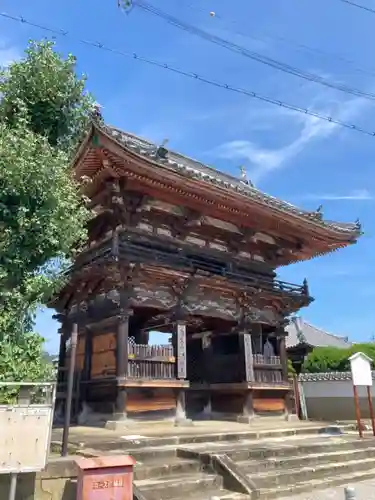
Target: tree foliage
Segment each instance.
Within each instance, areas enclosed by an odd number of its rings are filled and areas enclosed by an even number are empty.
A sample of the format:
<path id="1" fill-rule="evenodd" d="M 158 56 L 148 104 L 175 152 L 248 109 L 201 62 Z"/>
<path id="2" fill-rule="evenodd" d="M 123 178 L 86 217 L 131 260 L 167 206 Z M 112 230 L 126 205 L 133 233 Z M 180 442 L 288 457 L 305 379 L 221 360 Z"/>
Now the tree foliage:
<path id="1" fill-rule="evenodd" d="M 88 124 L 94 101 L 90 95 L 85 92 L 85 77 L 78 78 L 75 72 L 76 58 L 71 54 L 64 58 L 54 50 L 54 44 L 50 42 L 31 42 L 25 52 L 26 57 L 22 60 L 11 64 L 0 76 L 0 90 L 2 97 L 0 104 L 0 119 L 8 126 L 17 126 L 21 102 L 26 107 L 28 122 L 28 128 L 35 134 L 46 137 L 50 145 L 71 153 L 74 149 Z"/>
<path id="2" fill-rule="evenodd" d="M 0 236 L 0 253 L 1 257 L 0 282 L 7 289 L 22 285 L 25 279 L 52 259 L 69 255 L 74 246 L 82 242 L 85 236 L 85 225 L 87 214 L 78 194 L 78 190 L 68 170 L 69 164 L 66 153 L 51 146 L 46 137 L 35 133 L 28 128 L 28 122 L 26 117 L 18 115 L 11 128 L 4 123 L 0 124 L 0 219 L 2 228 Z"/>
<path id="3" fill-rule="evenodd" d="M 62 262 L 67 262 L 85 241 L 89 213 L 85 207 L 77 182 L 73 178 L 70 163 L 78 142 L 88 125 L 93 105 L 92 97 L 84 91 L 85 79 L 75 74 L 75 58 L 71 55 L 65 58 L 56 52 L 51 42 L 30 42 L 23 60 L 12 63 L 7 69 L 0 71 L 0 334 L 2 339 L 0 349 L 0 376 L 14 377 L 16 372 L 38 377 L 43 373 L 42 364 L 33 371 L 23 371 L 22 367 L 41 356 L 41 337 L 32 334 L 34 313 L 39 304 L 45 302 L 47 296 L 61 284 L 58 275 Z M 18 371 L 10 362 L 10 355 L 20 367 Z"/>
<path id="4" fill-rule="evenodd" d="M 374 364 L 375 362 L 375 344 L 371 343 L 365 343 L 363 344 L 356 344 L 346 349 L 342 349 L 334 347 L 317 347 L 309 354 L 303 366 L 303 372 L 312 373 L 339 372 L 350 371 L 350 365 L 349 358 L 354 354 L 358 352 L 362 352 L 371 358 Z"/>
<path id="5" fill-rule="evenodd" d="M 292 377 L 296 375 L 296 372 L 292 362 L 288 357 L 287 362 L 288 375 L 291 377 Z"/>
<path id="6" fill-rule="evenodd" d="M 54 376 L 52 364 L 44 357 L 43 347 L 44 339 L 40 336 L 34 333 L 26 333 L 15 342 L 13 338 L 7 337 L 2 339 L 0 343 L 0 382 L 8 381 L 15 382 L 23 382 L 21 381 L 35 382 L 43 380 L 53 380 Z M 0 387 L 0 404 L 12 403 L 16 400 L 18 393 L 18 388 L 7 388 L 5 389 Z"/>

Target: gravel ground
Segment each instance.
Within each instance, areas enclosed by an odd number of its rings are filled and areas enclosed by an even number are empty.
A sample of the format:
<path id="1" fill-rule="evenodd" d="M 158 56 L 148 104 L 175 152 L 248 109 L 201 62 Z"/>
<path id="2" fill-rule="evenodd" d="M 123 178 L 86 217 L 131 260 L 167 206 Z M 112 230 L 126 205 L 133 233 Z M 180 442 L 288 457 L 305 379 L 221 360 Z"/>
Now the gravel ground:
<path id="1" fill-rule="evenodd" d="M 341 487 L 337 487 L 324 490 L 315 490 L 311 493 L 303 493 L 293 496 L 289 496 L 278 500 L 345 500 L 344 486 L 339 486 Z M 355 492 L 355 500 L 375 500 L 375 479 L 371 479 L 363 482 L 360 482 L 348 485 L 354 488 Z"/>

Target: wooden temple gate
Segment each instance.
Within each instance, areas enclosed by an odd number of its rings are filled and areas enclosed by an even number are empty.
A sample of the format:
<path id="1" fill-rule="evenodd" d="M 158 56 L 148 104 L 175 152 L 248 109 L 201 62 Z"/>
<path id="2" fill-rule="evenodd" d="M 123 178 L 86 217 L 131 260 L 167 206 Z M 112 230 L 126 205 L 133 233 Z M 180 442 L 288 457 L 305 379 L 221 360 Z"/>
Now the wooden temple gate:
<path id="1" fill-rule="evenodd" d="M 73 322 L 78 325 L 77 369 L 81 372 L 80 406 L 93 416 L 100 416 L 110 421 L 141 417 L 151 419 L 173 415 L 179 421 L 186 421 L 186 417 L 215 416 L 250 421 L 257 415 L 292 413 L 292 387 L 288 378 L 285 342 L 287 318 L 312 301 L 306 281 L 299 286 L 277 280 L 276 267 L 323 254 L 355 242 L 360 233 L 360 226 L 323 221 L 321 211 L 305 212 L 256 190 L 252 185 L 114 128 L 93 122 L 92 128 L 79 149 L 73 165 L 77 179 L 88 178 L 83 190 L 95 215 L 89 224 L 89 239 L 87 247 L 77 258 L 70 270 L 69 281 L 51 303 L 61 324 L 59 367 L 67 366 L 67 345 Z M 150 330 L 172 334 L 168 345 L 150 345 L 148 339 Z"/>

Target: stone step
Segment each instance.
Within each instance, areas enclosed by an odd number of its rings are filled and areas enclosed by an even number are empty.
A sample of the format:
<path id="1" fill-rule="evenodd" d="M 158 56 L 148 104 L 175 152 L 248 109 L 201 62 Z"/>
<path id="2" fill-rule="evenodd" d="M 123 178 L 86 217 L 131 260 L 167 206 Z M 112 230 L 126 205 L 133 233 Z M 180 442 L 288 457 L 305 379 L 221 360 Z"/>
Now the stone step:
<path id="1" fill-rule="evenodd" d="M 169 500 L 177 498 L 182 500 L 188 497 L 198 494 L 203 498 L 207 491 L 220 489 L 222 486 L 222 480 L 220 477 L 213 474 L 196 473 L 194 474 L 181 474 L 167 478 L 151 479 L 152 480 L 147 479 L 136 481 L 134 482 L 148 500 Z"/>
<path id="2" fill-rule="evenodd" d="M 201 453 L 205 453 L 226 454 L 235 461 L 260 460 L 278 456 L 284 457 L 300 455 L 304 455 L 321 451 L 326 451 L 328 447 L 332 450 L 340 449 L 345 450 L 375 445 L 375 439 L 366 439 L 360 440 L 356 437 L 347 435 L 340 437 L 332 437 L 328 436 L 324 437 L 309 436 L 293 437 L 283 439 L 279 439 L 259 441 L 244 440 L 237 443 L 224 442 L 220 443 L 211 443 L 179 447 L 177 451 L 178 456 L 189 459 L 196 458 Z"/>
<path id="3" fill-rule="evenodd" d="M 344 475 L 361 471 L 364 472 L 375 468 L 375 456 L 372 457 L 364 459 L 360 461 L 355 460 L 344 462 L 332 463 L 317 465 L 314 467 L 299 467 L 295 469 L 280 470 L 270 470 L 263 473 L 252 474 L 248 476 L 255 482 L 257 488 L 265 488 L 280 487 L 321 479 L 338 475 Z"/>
<path id="4" fill-rule="evenodd" d="M 215 453 L 224 452 L 235 461 L 256 460 L 262 460 L 274 457 L 288 457 L 299 456 L 327 451 L 343 450 L 342 451 L 364 448 L 375 445 L 375 440 L 371 438 L 360 440 L 356 437 L 347 436 L 339 437 L 328 437 L 323 438 L 313 438 L 287 439 L 279 442 L 251 443 L 239 443 L 235 446 L 230 446 L 215 450 Z"/>
<path id="5" fill-rule="evenodd" d="M 179 474 L 192 474 L 201 472 L 202 466 L 199 461 L 189 460 L 177 459 L 172 459 L 165 462 L 158 460 L 154 462 L 144 462 L 146 463 L 137 462 L 134 471 L 134 479 L 137 480 L 153 479 L 158 478 L 165 478 Z"/>
<path id="6" fill-rule="evenodd" d="M 306 435 L 317 435 L 326 427 L 322 424 L 315 424 L 290 427 L 285 427 L 275 424 L 275 429 L 270 429 L 258 428 L 249 426 L 249 430 L 234 431 L 226 432 L 194 433 L 194 425 L 192 432 L 176 435 L 172 435 L 160 437 L 140 436 L 133 439 L 127 439 L 126 436 L 113 439 L 90 439 L 90 443 L 85 443 L 83 438 L 79 439 L 83 442 L 83 448 L 90 448 L 101 452 L 116 449 L 121 449 L 126 451 L 146 448 L 171 447 L 175 447 L 193 444 L 200 444 L 219 442 L 237 442 L 243 440 L 249 440 L 254 441 L 260 439 L 270 439 L 280 437 L 285 437 Z M 343 425 L 339 427 L 346 430 L 348 426 Z M 53 441 L 53 445 L 59 445 L 59 441 Z M 70 444 L 75 448 L 79 448 L 72 443 Z"/>
<path id="7" fill-rule="evenodd" d="M 302 456 L 296 456 L 288 457 L 282 456 L 270 457 L 264 460 L 253 460 L 236 462 L 237 465 L 247 474 L 255 478 L 255 474 L 262 473 L 269 471 L 275 473 L 281 470 L 285 470 L 296 469 L 304 467 L 314 467 L 325 464 L 342 462 L 357 461 L 369 458 L 375 457 L 375 447 L 363 447 L 365 448 L 330 451 L 321 451 L 317 453 L 313 453 Z M 327 449 L 331 449 L 329 446 Z"/>
<path id="8" fill-rule="evenodd" d="M 345 486 L 370 479 L 375 478 L 375 469 L 369 469 L 367 470 L 331 476 L 304 482 L 297 483 L 293 485 L 280 486 L 271 488 L 259 489 L 259 496 L 260 500 L 272 500 L 278 498 L 281 500 L 288 500 L 291 495 L 297 495 L 300 493 L 307 492 L 311 495 L 314 490 L 323 490 L 333 488 L 339 486 Z M 344 493 L 342 493 L 342 497 L 344 497 Z"/>
<path id="9" fill-rule="evenodd" d="M 182 495 L 169 500 L 186 500 L 184 499 L 193 500 L 249 500 L 249 496 L 239 493 L 232 492 L 227 490 L 219 489 L 208 489 L 201 494 L 194 492 L 192 497 L 191 495 L 186 496 Z"/>
<path id="10" fill-rule="evenodd" d="M 76 452 L 76 455 L 90 457 L 100 456 L 104 454 L 107 455 L 130 455 L 138 461 L 142 462 L 149 461 L 153 461 L 157 459 L 163 461 L 177 456 L 176 445 L 172 445 L 140 448 L 125 448 L 127 449 L 117 446 L 107 451 L 90 448 L 86 448 L 83 450 Z"/>

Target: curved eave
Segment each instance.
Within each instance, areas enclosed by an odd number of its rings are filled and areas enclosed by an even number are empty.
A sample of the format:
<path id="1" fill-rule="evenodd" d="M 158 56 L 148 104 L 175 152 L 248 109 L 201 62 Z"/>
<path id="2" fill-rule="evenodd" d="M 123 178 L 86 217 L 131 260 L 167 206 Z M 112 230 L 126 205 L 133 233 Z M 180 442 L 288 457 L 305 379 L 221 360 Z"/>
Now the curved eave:
<path id="1" fill-rule="evenodd" d="M 332 248 L 332 247 L 308 254 L 309 255 L 303 254 L 295 255 L 291 258 L 288 258 L 280 262 L 279 265 L 281 267 L 292 264 L 311 260 L 315 258 L 320 257 L 331 254 L 339 250 L 355 244 L 358 242 L 354 238 L 353 240 L 341 242 L 334 245 L 336 246 Z"/>
<path id="2" fill-rule="evenodd" d="M 84 160 L 86 148 L 94 130 L 119 147 L 128 155 L 159 169 L 165 174 L 174 175 L 185 180 L 187 186 L 197 184 L 209 187 L 211 191 L 216 191 L 223 194 L 234 202 L 244 199 L 250 205 L 256 206 L 262 211 L 267 212 L 268 216 L 272 215 L 277 219 L 283 218 L 285 222 L 296 223 L 307 229 L 310 227 L 322 240 L 329 240 L 337 242 L 338 247 L 348 245 L 360 237 L 362 233 L 359 227 L 354 224 L 343 224 L 322 220 L 318 215 L 303 211 L 292 205 L 244 184 L 236 179 L 206 167 L 210 175 L 205 172 L 200 173 L 186 165 L 170 160 L 161 161 L 149 155 L 129 147 L 117 138 L 95 123 L 87 135 L 85 140 L 75 156 L 75 165 Z M 332 250 L 328 250 L 320 254 L 328 253 Z M 316 254 L 307 258 L 315 257 L 320 253 Z M 185 158 L 180 155 L 175 155 L 180 158 Z M 135 136 L 127 134 L 130 138 Z M 223 177 L 229 179 L 223 181 Z M 193 162 L 195 160 L 185 159 Z M 118 135 L 122 134 L 118 131 Z"/>

